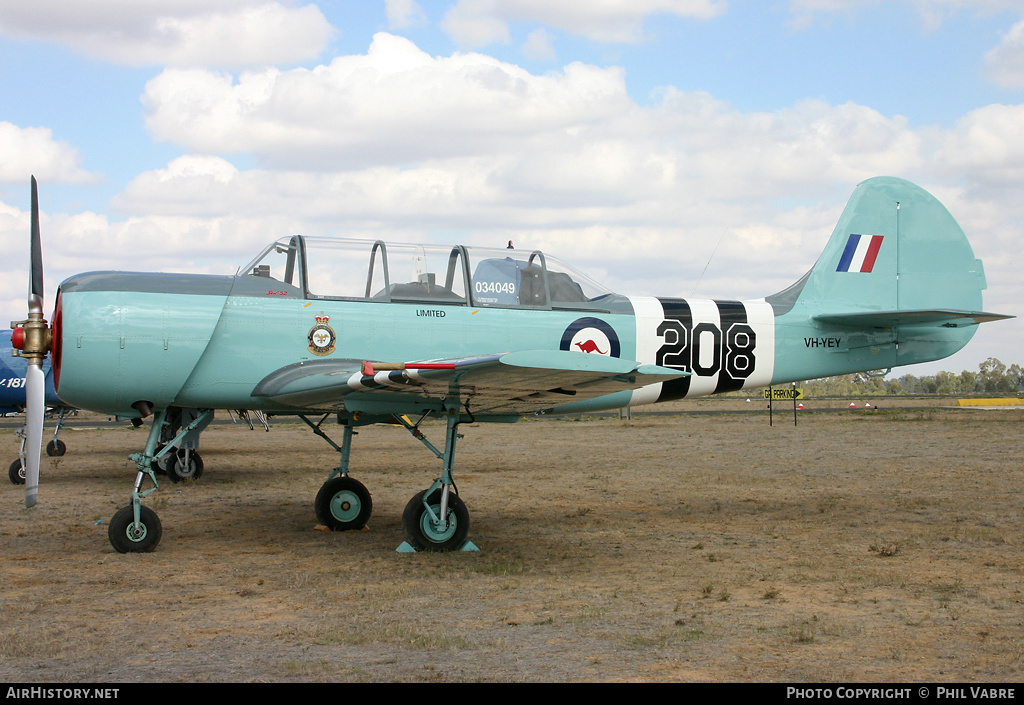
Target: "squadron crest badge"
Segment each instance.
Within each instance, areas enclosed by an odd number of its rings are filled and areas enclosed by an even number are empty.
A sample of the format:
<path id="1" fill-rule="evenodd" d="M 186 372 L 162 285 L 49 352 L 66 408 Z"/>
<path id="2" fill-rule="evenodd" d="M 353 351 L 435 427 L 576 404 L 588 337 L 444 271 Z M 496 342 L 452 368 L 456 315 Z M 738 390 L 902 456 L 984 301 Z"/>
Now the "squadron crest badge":
<path id="1" fill-rule="evenodd" d="M 328 324 L 330 317 L 322 313 L 315 317 L 317 322 L 310 330 L 308 334 L 308 349 L 314 354 L 320 356 L 325 356 L 333 353 L 335 349 L 336 335 L 334 330 Z"/>

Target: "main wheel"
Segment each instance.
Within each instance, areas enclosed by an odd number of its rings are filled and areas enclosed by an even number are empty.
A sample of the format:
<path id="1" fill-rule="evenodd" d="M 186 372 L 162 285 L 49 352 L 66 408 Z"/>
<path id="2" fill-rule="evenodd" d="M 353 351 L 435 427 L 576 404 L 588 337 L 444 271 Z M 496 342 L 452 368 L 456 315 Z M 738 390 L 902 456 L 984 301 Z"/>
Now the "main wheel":
<path id="1" fill-rule="evenodd" d="M 173 456 L 175 451 L 171 451 L 164 455 L 157 458 L 152 464 L 152 468 L 155 473 L 161 475 L 166 475 L 167 473 L 168 464 Z M 164 448 L 164 444 L 161 443 L 156 446 L 155 453 L 159 453 Z"/>
<path id="2" fill-rule="evenodd" d="M 372 501 L 370 493 L 362 483 L 347 476 L 339 476 L 325 482 L 319 491 L 315 501 L 315 511 L 319 522 L 335 531 L 358 530 L 364 527 L 372 513 Z"/>
<path id="3" fill-rule="evenodd" d="M 172 482 L 179 482 L 187 480 L 197 480 L 201 477 L 204 467 L 200 454 L 196 451 L 187 451 L 188 459 L 186 463 L 186 451 L 178 449 L 166 455 L 169 459 L 166 465 L 166 474 Z"/>
<path id="4" fill-rule="evenodd" d="M 158 517 L 154 511 L 145 506 L 140 507 L 140 524 L 135 526 L 133 507 L 129 505 L 115 512 L 110 522 L 108 529 L 108 537 L 113 548 L 120 553 L 132 553 L 152 551 L 160 541 L 162 534 L 162 526 Z"/>
<path id="5" fill-rule="evenodd" d="M 46 447 L 46 454 L 50 457 L 59 457 L 65 455 L 67 448 L 65 443 L 59 439 L 49 441 Z"/>
<path id="6" fill-rule="evenodd" d="M 403 513 L 403 528 L 407 540 L 416 550 L 437 551 L 448 551 L 459 550 L 465 542 L 469 529 L 469 513 L 465 504 L 455 493 L 449 493 L 447 525 L 442 528 L 433 517 L 440 516 L 442 489 L 438 488 L 425 500 L 431 511 L 428 512 L 424 502 L 427 491 L 421 491 L 410 500 Z"/>
<path id="7" fill-rule="evenodd" d="M 20 458 L 10 464 L 9 473 L 10 482 L 16 485 L 23 485 L 26 481 L 26 470 Z"/>

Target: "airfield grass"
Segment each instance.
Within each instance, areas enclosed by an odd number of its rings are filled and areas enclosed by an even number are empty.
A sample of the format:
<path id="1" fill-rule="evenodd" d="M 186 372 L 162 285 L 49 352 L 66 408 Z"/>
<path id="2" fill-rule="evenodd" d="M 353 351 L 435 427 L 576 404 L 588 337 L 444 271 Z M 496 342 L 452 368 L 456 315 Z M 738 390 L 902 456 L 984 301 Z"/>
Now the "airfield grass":
<path id="1" fill-rule="evenodd" d="M 366 531 L 330 533 L 317 528 L 311 501 L 338 456 L 303 425 L 280 420 L 267 432 L 240 425 L 214 425 L 203 435 L 204 476 L 179 486 L 165 481 L 146 501 L 163 520 L 163 541 L 152 554 L 117 555 L 107 541 L 107 522 L 128 498 L 135 471 L 125 458 L 144 444 L 145 430 L 98 428 L 65 431 L 68 455 L 44 461 L 39 506 L 24 510 L 22 488 L 8 484 L 0 508 L 0 680 L 11 682 L 491 681 L 1014 682 L 1024 674 L 1022 410 L 888 408 L 872 412 L 804 412 L 797 423 L 779 411 L 770 427 L 766 413 L 591 417 L 463 427 L 455 478 L 472 516 L 470 534 L 479 552 L 402 554 L 400 517 L 407 500 L 435 477 L 440 463 L 400 427 L 361 428 L 352 453 L 352 473 L 373 492 L 374 514 Z M 13 460 L 17 446 L 12 430 L 0 432 Z M 443 425 L 425 427 L 431 441 L 443 442 Z"/>

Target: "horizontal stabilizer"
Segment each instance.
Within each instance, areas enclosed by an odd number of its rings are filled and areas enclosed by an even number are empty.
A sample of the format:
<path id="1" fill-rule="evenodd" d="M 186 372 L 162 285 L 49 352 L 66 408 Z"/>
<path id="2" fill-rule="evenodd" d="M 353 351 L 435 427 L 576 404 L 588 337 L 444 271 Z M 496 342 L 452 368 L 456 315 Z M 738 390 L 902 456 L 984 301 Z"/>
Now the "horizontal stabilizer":
<path id="1" fill-rule="evenodd" d="M 829 324 L 860 328 L 894 328 L 902 326 L 927 326 L 957 328 L 993 321 L 1014 318 L 1014 316 L 976 311 L 969 311 L 945 309 L 933 310 L 896 310 L 822 314 L 812 317 L 816 321 Z"/>

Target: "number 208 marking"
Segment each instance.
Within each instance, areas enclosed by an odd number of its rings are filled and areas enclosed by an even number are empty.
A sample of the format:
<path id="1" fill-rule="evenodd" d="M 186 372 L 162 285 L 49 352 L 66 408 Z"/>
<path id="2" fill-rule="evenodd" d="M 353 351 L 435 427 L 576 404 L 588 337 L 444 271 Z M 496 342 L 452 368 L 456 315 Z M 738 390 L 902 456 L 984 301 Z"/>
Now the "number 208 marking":
<path id="1" fill-rule="evenodd" d="M 732 323 L 723 336 L 721 328 L 713 323 L 703 322 L 691 327 L 676 319 L 667 319 L 658 326 L 657 334 L 665 341 L 656 354 L 656 364 L 693 373 L 700 376 L 711 376 L 723 370 L 731 379 L 742 380 L 750 376 L 754 370 L 756 361 L 754 352 L 756 345 L 756 333 L 747 323 Z M 707 345 L 711 345 L 711 360 L 707 361 Z"/>

